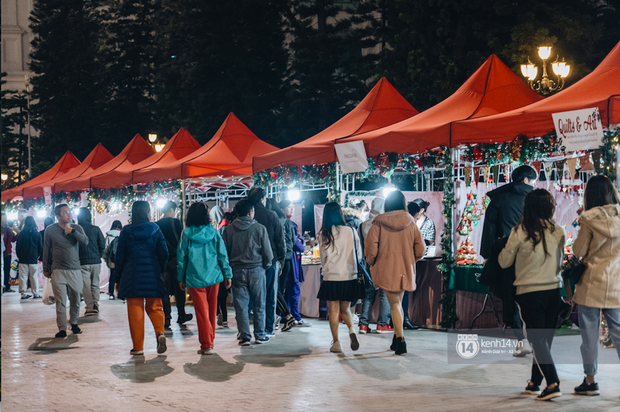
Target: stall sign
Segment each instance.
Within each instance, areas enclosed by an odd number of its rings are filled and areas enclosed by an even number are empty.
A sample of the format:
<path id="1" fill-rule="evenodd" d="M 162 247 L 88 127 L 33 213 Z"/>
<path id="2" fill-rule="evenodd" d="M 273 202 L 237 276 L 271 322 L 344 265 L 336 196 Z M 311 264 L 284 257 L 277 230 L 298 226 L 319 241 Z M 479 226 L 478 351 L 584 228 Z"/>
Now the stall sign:
<path id="1" fill-rule="evenodd" d="M 567 152 L 572 152 L 592 149 L 596 149 L 602 144 L 603 134 L 603 129 L 598 108 L 591 108 L 579 110 L 556 113 L 552 114 L 560 148 Z"/>
<path id="2" fill-rule="evenodd" d="M 367 169 L 368 163 L 363 141 L 356 141 L 354 142 L 339 144 L 335 144 L 335 148 L 337 156 L 343 174 L 363 172 Z"/>
<path id="3" fill-rule="evenodd" d="M 51 205 L 52 203 L 51 199 L 52 191 L 51 187 L 44 187 L 43 190 L 44 195 L 45 205 Z"/>

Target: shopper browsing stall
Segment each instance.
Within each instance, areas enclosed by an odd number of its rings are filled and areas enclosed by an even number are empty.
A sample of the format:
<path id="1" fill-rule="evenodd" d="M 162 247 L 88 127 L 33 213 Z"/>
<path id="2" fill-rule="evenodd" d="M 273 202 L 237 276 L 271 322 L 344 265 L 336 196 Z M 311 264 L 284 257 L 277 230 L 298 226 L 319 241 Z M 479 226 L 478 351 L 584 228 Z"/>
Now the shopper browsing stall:
<path id="1" fill-rule="evenodd" d="M 22 230 L 17 238 L 16 247 L 16 252 L 19 263 L 18 269 L 19 277 L 19 289 L 22 300 L 30 298 L 26 293 L 27 285 L 29 279 L 32 293 L 32 298 L 42 298 L 37 294 L 38 288 L 36 274 L 38 267 L 38 259 L 42 252 L 42 241 L 35 221 L 32 216 L 28 216 L 25 220 L 24 225 Z"/>

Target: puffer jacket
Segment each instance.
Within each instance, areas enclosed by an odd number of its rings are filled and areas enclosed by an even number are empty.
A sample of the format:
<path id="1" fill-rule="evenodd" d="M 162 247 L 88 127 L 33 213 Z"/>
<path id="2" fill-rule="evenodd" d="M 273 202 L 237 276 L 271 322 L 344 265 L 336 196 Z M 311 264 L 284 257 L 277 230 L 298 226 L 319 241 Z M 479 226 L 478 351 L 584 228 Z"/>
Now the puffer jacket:
<path id="1" fill-rule="evenodd" d="M 404 210 L 398 210 L 385 213 L 375 217 L 373 224 L 365 240 L 364 251 L 367 263 L 371 266 L 371 275 L 375 287 L 394 292 L 407 291 L 412 291 L 416 290 L 415 269 L 415 263 L 423 257 L 425 250 L 425 244 L 412 216 Z"/>
<path id="2" fill-rule="evenodd" d="M 343 214 L 345 218 L 345 222 L 346 226 L 350 227 L 356 230 L 359 228 L 363 221 L 363 214 L 359 211 L 355 209 L 351 208 L 342 208 Z"/>
<path id="3" fill-rule="evenodd" d="M 182 233 L 177 252 L 177 276 L 179 282 L 185 282 L 188 288 L 202 288 L 214 285 L 223 282 L 223 279 L 232 279 L 232 271 L 229 265 L 227 253 L 223 240 L 216 229 L 211 225 L 187 227 Z"/>
<path id="4" fill-rule="evenodd" d="M 291 220 L 285 217 L 278 218 L 279 219 L 283 229 L 284 233 L 285 255 L 285 260 L 291 260 L 293 257 L 293 250 L 296 240 L 295 228 L 294 228 Z"/>
<path id="5" fill-rule="evenodd" d="M 573 253 L 579 257 L 586 257 L 587 267 L 582 277 L 576 286 L 574 300 L 577 304 L 597 308 L 620 308 L 620 205 L 607 205 L 600 207 L 596 207 L 582 213 L 579 221 L 580 227 L 578 235 L 573 244 Z"/>
<path id="6" fill-rule="evenodd" d="M 168 251 L 163 234 L 155 223 L 146 220 L 135 222 L 124 227 L 118 239 L 115 264 L 116 281 L 119 285 L 119 298 L 123 299 L 140 297 L 144 298 L 151 297 L 162 297 L 167 293 L 162 274 L 168 258 Z"/>

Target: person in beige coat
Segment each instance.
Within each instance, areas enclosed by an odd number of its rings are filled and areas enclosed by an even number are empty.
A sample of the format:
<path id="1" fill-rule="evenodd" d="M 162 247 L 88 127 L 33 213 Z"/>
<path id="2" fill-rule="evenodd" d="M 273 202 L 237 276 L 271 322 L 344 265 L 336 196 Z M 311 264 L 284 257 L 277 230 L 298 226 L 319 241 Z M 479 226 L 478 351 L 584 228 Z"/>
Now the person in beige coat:
<path id="1" fill-rule="evenodd" d="M 385 201 L 385 213 L 376 217 L 365 240 L 364 247 L 366 261 L 371 267 L 371 274 L 374 286 L 384 290 L 391 308 L 392 318 L 395 331 L 391 348 L 398 356 L 407 353 L 405 340 L 403 334 L 403 323 L 404 315 L 401 302 L 405 291 L 413 292 L 416 288 L 415 273 L 415 263 L 421 259 L 425 252 L 425 244 L 412 216 L 408 212 L 405 198 L 401 191 L 394 191 L 388 195 Z"/>
<path id="2" fill-rule="evenodd" d="M 579 324 L 582 341 L 581 350 L 585 376 L 583 383 L 575 388 L 575 393 L 579 395 L 599 395 L 599 389 L 595 379 L 597 371 L 597 361 L 601 308 L 607 322 L 609 332 L 620 357 L 620 203 L 618 193 L 609 179 L 603 176 L 594 176 L 587 183 L 584 196 L 584 210 L 579 221 L 580 229 L 573 245 L 573 253 L 578 257 L 584 257 L 587 262 L 587 268 L 576 286 L 574 300 L 578 304 Z"/>

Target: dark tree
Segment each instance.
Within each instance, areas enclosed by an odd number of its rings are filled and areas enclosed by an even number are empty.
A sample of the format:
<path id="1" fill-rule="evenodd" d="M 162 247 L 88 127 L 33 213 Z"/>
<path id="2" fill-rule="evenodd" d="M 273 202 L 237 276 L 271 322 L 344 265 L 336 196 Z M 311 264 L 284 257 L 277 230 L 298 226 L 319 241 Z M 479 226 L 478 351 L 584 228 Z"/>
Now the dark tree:
<path id="1" fill-rule="evenodd" d="M 163 0 L 163 10 L 159 15 L 156 42 L 160 48 L 157 57 L 158 69 L 155 79 L 155 91 L 157 98 L 156 120 L 160 121 L 160 129 L 170 135 L 184 125 L 202 144 L 209 140 L 230 112 L 235 112 L 246 125 L 262 139 L 269 140 L 275 134 L 276 122 L 284 103 L 284 89 L 282 79 L 286 69 L 287 53 L 283 47 L 284 39 L 282 16 L 285 5 L 284 0 L 243 0 L 237 1 Z"/>
<path id="2" fill-rule="evenodd" d="M 3 88 L 1 94 L 2 147 L 0 161 L 2 173 L 7 175 L 7 180 L 2 182 L 3 189 L 19 185 L 28 179 L 27 126 L 27 99 L 25 93 L 11 90 L 7 90 Z M 2 85 L 7 82 L 2 78 Z M 4 71 L 2 77 L 7 75 Z"/>
<path id="3" fill-rule="evenodd" d="M 291 59 L 288 82 L 289 88 L 287 109 L 281 122 L 282 128 L 281 134 L 287 146 L 300 141 L 326 128 L 353 108 L 365 95 L 376 71 L 378 38 L 376 32 L 380 25 L 375 2 L 319 0 L 311 2 L 292 1 L 290 9 L 286 10 L 287 29 Z"/>
<path id="4" fill-rule="evenodd" d="M 107 102 L 109 98 L 104 79 L 105 68 L 101 56 L 101 48 L 106 36 L 102 29 L 102 21 L 99 0 L 37 0 L 30 18 L 31 28 L 35 36 L 32 42 L 31 62 L 30 67 L 35 75 L 32 80 L 33 87 L 34 111 L 37 117 L 37 127 L 40 132 L 38 142 L 33 148 L 33 164 L 38 160 L 57 161 L 68 148 L 79 158 L 83 159 L 97 143 L 112 141 L 118 137 L 110 134 L 106 126 L 111 123 L 105 119 Z"/>

